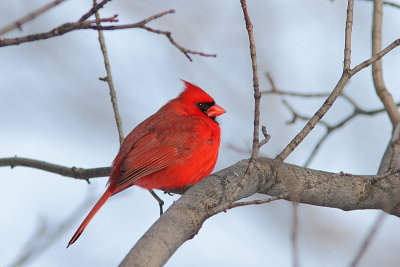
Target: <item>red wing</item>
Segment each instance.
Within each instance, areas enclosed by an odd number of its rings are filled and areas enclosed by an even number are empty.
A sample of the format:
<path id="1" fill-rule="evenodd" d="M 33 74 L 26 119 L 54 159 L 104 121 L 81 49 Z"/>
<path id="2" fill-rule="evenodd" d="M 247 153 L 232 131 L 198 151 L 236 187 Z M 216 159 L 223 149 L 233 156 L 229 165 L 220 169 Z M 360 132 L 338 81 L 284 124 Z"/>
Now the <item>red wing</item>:
<path id="1" fill-rule="evenodd" d="M 126 156 L 121 165 L 121 170 L 123 174 L 117 179 L 116 184 L 118 187 L 122 186 L 126 186 L 131 183 L 140 178 L 158 171 L 168 166 L 177 160 L 181 158 L 181 157 L 176 146 L 161 144 L 155 133 L 150 133 L 138 140 L 133 146 L 131 151 Z"/>

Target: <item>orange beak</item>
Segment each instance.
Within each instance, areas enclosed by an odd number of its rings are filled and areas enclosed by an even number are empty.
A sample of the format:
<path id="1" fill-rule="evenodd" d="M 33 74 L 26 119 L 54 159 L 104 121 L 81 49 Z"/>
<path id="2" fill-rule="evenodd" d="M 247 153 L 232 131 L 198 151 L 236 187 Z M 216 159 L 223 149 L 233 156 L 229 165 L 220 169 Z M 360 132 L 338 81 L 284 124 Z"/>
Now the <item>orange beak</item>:
<path id="1" fill-rule="evenodd" d="M 221 115 L 226 112 L 223 108 L 217 105 L 214 105 L 210 107 L 206 112 L 207 116 L 210 117 L 216 117 Z"/>

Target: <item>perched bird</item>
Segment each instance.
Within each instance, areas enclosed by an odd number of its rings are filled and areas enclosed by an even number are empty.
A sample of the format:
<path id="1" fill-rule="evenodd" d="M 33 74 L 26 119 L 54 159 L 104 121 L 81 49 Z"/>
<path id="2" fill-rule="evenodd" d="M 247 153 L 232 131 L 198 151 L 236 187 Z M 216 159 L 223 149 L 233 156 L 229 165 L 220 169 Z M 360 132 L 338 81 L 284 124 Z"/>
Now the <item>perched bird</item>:
<path id="1" fill-rule="evenodd" d="M 130 132 L 124 140 L 116 157 L 113 162 L 107 188 L 105 192 L 92 209 L 77 230 L 69 242 L 67 248 L 76 241 L 93 217 L 104 204 L 109 197 L 131 186 L 136 185 L 146 189 L 155 189 L 168 190 L 180 188 L 190 184 L 194 184 L 210 174 L 216 164 L 220 142 L 220 127 L 216 121 L 216 117 L 226 112 L 223 108 L 217 105 L 212 97 L 196 85 L 183 81 L 185 85 L 184 91 L 176 98 L 171 100 Z"/>

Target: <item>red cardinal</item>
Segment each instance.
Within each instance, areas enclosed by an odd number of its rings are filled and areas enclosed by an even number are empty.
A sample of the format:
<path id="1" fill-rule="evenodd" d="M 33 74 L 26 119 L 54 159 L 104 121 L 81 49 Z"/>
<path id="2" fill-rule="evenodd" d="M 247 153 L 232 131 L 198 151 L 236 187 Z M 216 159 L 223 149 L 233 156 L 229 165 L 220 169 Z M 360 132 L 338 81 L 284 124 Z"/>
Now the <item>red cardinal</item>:
<path id="1" fill-rule="evenodd" d="M 183 81 L 185 85 L 184 91 L 176 98 L 170 101 L 154 114 L 141 123 L 131 131 L 122 144 L 119 152 L 113 162 L 110 177 L 108 181 L 108 187 L 105 192 L 95 205 L 79 227 L 69 242 L 67 247 L 76 241 L 94 216 L 103 205 L 109 197 L 131 186 L 136 185 L 146 189 L 156 189 L 169 190 L 183 187 L 190 184 L 194 184 L 210 174 L 216 164 L 220 142 L 220 128 L 215 119 L 226 111 L 215 103 L 214 99 L 196 85 Z"/>

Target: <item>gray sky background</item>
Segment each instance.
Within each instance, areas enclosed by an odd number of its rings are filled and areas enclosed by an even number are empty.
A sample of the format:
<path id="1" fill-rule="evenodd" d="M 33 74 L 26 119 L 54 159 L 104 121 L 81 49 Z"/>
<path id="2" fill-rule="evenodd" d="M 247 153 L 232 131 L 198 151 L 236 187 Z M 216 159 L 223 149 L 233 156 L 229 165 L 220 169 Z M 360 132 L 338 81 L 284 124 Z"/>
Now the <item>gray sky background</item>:
<path id="1" fill-rule="evenodd" d="M 216 170 L 220 170 L 248 156 L 229 149 L 231 143 L 246 150 L 251 144 L 253 106 L 251 69 L 247 37 L 239 1 L 185 1 L 181 0 L 119 1 L 114 0 L 101 10 L 102 18 L 118 14 L 121 24 L 136 22 L 161 11 L 175 9 L 176 13 L 151 22 L 148 26 L 170 31 L 177 42 L 186 48 L 217 54 L 217 58 L 193 57 L 192 63 L 163 37 L 138 29 L 122 30 L 105 33 L 125 134 L 182 90 L 181 78 L 195 83 L 211 94 L 227 111 L 219 120 L 223 133 L 220 155 Z M 90 167 L 109 166 L 118 150 L 118 140 L 107 85 L 97 79 L 105 75 L 96 31 L 83 29 L 57 38 L 0 49 L 0 112 L 1 116 L 0 157 L 20 156 L 43 160 L 67 166 Z M 41 220 L 47 221 L 49 228 L 56 227 L 73 213 L 88 196 L 92 197 L 91 205 L 83 209 L 80 218 L 46 251 L 27 266 L 116 266 L 140 237 L 158 217 L 158 205 L 145 190 L 134 187 L 110 199 L 93 220 L 78 241 L 66 251 L 65 246 L 85 215 L 103 192 L 106 178 L 91 179 L 91 184 L 33 169 L 18 167 L 13 169 L 0 168 L 3 189 L 0 198 L 0 266 L 10 264 L 19 254 Z M 249 10 L 254 26 L 262 91 L 270 88 L 264 73 L 270 71 L 279 89 L 301 92 L 330 92 L 339 78 L 342 70 L 346 0 L 271 1 L 248 1 Z M 195 238 L 185 243 L 165 266 L 291 266 L 290 241 L 291 204 L 284 200 L 265 205 L 240 208 L 209 218 Z M 301 266 L 348 266 L 378 211 L 344 212 L 340 210 L 299 205 L 300 224 L 299 233 Z M 359 117 L 329 138 L 309 167 L 328 171 L 375 175 L 390 136 L 391 126 L 385 113 L 372 117 Z M 267 126 L 271 140 L 262 150 L 263 155 L 275 157 L 305 123 L 300 121 L 288 126 L 291 115 L 281 102 L 282 97 L 270 95 L 262 98 L 262 124 Z M 398 218 L 388 217 L 360 266 L 399 266 L 399 248 L 400 223 Z M 55 8 L 7 36 L 11 37 L 47 31 L 63 23 L 75 21 L 91 7 L 91 1 L 71 0 Z M 356 1 L 353 37 L 353 66 L 370 57 L 370 42 L 372 2 Z M 345 90 L 362 108 L 373 109 L 381 107 L 373 87 L 370 68 L 354 76 Z M 48 1 L 0 1 L 0 27 L 41 6 Z M 396 49 L 383 60 L 385 82 L 397 102 L 400 98 L 400 78 L 399 74 L 400 50 Z M 385 7 L 383 46 L 400 37 L 400 9 Z M 324 133 L 324 128 L 318 126 L 288 159 L 290 163 L 302 165 L 320 136 Z M 301 114 L 312 115 L 325 99 L 287 99 Z M 325 117 L 333 124 L 352 112 L 352 107 L 340 99 Z M 168 206 L 179 197 L 162 196 Z"/>

